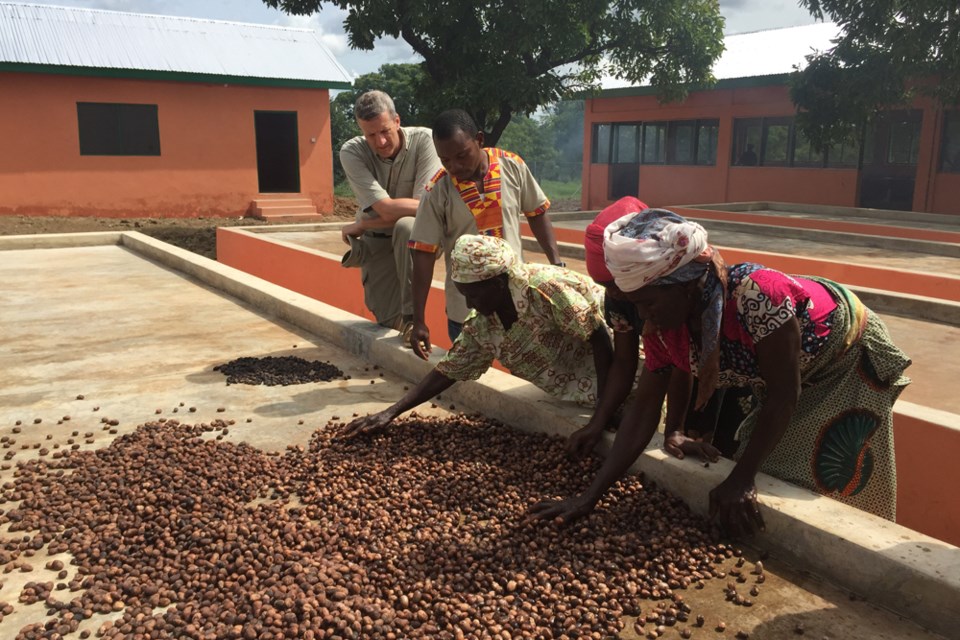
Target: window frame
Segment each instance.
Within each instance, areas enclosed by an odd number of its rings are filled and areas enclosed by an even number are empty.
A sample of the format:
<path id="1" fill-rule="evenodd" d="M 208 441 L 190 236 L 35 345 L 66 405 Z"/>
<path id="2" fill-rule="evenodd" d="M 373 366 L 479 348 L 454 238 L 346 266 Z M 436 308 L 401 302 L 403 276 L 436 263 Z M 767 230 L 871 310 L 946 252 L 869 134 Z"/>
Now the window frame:
<path id="1" fill-rule="evenodd" d="M 605 122 L 603 123 L 594 123 L 593 128 L 591 150 L 591 164 L 610 164 L 613 146 L 612 142 L 613 122 Z M 601 128 L 607 128 L 606 135 L 606 158 L 600 158 L 601 132 Z"/>
<path id="2" fill-rule="evenodd" d="M 79 155 L 85 156 L 134 157 L 161 157 L 161 145 L 159 119 L 159 109 L 157 104 L 140 103 L 76 102 Z M 114 135 L 110 136 L 104 135 L 111 127 L 115 127 Z"/>
<path id="3" fill-rule="evenodd" d="M 944 110 L 943 115 L 943 123 L 941 135 L 941 142 L 938 171 L 945 173 L 960 173 L 960 108 L 954 109 Z M 949 149 L 949 141 L 951 137 L 955 137 L 957 145 L 957 153 L 953 162 L 946 157 Z M 951 118 L 953 121 L 953 127 L 951 127 Z"/>
<path id="4" fill-rule="evenodd" d="M 643 123 L 638 121 L 629 121 L 625 122 L 618 122 L 612 123 L 611 146 L 610 160 L 609 164 L 641 164 L 641 148 L 640 143 L 642 136 L 642 131 Z M 630 127 L 635 128 L 633 135 L 634 160 L 621 160 L 620 155 L 620 142 L 621 144 L 620 130 L 625 129 Z"/>

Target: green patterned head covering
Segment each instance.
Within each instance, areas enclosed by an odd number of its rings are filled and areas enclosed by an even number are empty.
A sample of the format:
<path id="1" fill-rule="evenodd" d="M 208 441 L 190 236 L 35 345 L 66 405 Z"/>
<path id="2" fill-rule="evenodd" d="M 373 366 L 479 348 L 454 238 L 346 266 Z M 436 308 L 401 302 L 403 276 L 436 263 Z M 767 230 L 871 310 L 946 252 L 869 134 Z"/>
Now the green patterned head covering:
<path id="1" fill-rule="evenodd" d="M 451 276 L 453 281 L 461 283 L 473 283 L 491 279 L 505 273 L 516 278 L 518 268 L 521 263 L 516 254 L 507 242 L 497 237 L 478 235 L 462 235 L 456 242 L 451 255 Z"/>

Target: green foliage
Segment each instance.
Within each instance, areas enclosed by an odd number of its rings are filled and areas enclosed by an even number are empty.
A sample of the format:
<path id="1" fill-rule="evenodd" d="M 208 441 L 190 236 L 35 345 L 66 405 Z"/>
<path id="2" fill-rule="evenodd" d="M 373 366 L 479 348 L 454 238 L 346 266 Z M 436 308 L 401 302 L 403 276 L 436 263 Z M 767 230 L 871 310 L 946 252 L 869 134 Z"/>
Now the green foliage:
<path id="1" fill-rule="evenodd" d="M 496 146 L 517 153 L 524 159 L 540 182 L 551 180 L 558 183 L 575 182 L 578 190 L 581 177 L 583 138 L 583 100 L 561 101 L 550 107 L 544 117 L 537 119 L 526 116 L 514 117 L 504 131 Z"/>
<path id="2" fill-rule="evenodd" d="M 832 50 L 808 56 L 808 67 L 794 75 L 791 85 L 791 97 L 799 109 L 797 123 L 810 141 L 818 149 L 854 140 L 862 126 L 886 108 L 907 105 L 918 95 L 929 96 L 945 105 L 957 105 L 960 101 L 960 5 L 954 0 L 800 0 L 814 16 L 835 21 L 844 30 Z"/>
<path id="3" fill-rule="evenodd" d="M 555 203 L 560 200 L 580 199 L 582 185 L 580 177 L 578 175 L 575 179 L 568 181 L 562 181 L 546 179 L 538 181 L 542 189 L 551 201 Z"/>
<path id="4" fill-rule="evenodd" d="M 353 48 L 371 50 L 379 37 L 401 37 L 424 59 L 423 69 L 429 81 L 418 88 L 418 104 L 430 112 L 459 106 L 472 114 L 485 133 L 489 144 L 496 144 L 514 114 L 528 115 L 573 93 L 597 88 L 603 72 L 636 83 L 650 81 L 665 99 L 681 99 L 691 87 L 712 82 L 711 67 L 723 50 L 721 17 L 717 0 L 528 0 L 435 3 L 431 0 L 263 0 L 266 4 L 292 14 L 310 15 L 329 3 L 347 11 L 344 26 Z"/>
<path id="5" fill-rule="evenodd" d="M 498 142 L 496 146 L 516 153 L 529 162 L 554 163 L 558 154 L 549 137 L 542 129 L 540 122 L 528 116 L 519 116 L 512 119 Z"/>

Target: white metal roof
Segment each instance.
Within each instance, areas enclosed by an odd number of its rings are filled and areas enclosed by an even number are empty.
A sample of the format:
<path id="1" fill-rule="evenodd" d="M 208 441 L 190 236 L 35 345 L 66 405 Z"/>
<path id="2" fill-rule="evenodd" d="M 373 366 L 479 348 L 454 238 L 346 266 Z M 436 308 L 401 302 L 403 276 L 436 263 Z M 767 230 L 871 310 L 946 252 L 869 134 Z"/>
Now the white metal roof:
<path id="1" fill-rule="evenodd" d="M 336 60 L 313 30 L 191 18 L 20 3 L 0 2 L 0 63 L 183 74 L 197 74 L 239 78 L 275 79 L 346 87 L 351 81 L 349 74 Z"/>
<path id="2" fill-rule="evenodd" d="M 817 23 L 808 25 L 731 35 L 724 37 L 725 50 L 712 69 L 717 80 L 766 76 L 792 73 L 795 65 L 801 68 L 806 65 L 805 57 L 815 51 L 826 51 L 833 47 L 832 41 L 840 35 L 841 29 L 834 23 Z M 602 89 L 609 89 L 643 85 L 633 85 L 627 81 L 605 76 L 602 82 Z"/>

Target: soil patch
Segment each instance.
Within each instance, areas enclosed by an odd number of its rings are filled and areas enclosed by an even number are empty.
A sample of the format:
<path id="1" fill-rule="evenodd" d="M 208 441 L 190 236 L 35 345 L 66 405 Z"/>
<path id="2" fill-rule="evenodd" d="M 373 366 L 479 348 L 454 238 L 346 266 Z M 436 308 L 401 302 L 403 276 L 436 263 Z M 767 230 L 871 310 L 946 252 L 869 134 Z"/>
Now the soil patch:
<path id="1" fill-rule="evenodd" d="M 16 235 L 134 230 L 211 259 L 216 259 L 216 227 L 256 226 L 272 224 L 255 218 L 132 218 L 89 217 L 69 216 L 64 217 L 50 216 L 0 215 L 0 235 Z M 349 197 L 336 197 L 333 212 L 326 217 L 324 221 L 335 222 L 352 220 L 356 211 L 356 199 Z M 551 211 L 568 211 L 579 210 L 579 200 L 569 199 L 552 202 Z"/>
<path id="2" fill-rule="evenodd" d="M 134 230 L 212 259 L 216 259 L 216 227 L 257 226 L 272 224 L 255 218 L 213 218 L 209 217 L 187 218 L 113 218 L 105 217 L 0 215 L 0 235 L 14 235 Z M 336 197 L 334 211 L 323 220 L 333 222 L 352 220 L 356 210 L 356 201 L 352 198 Z"/>

